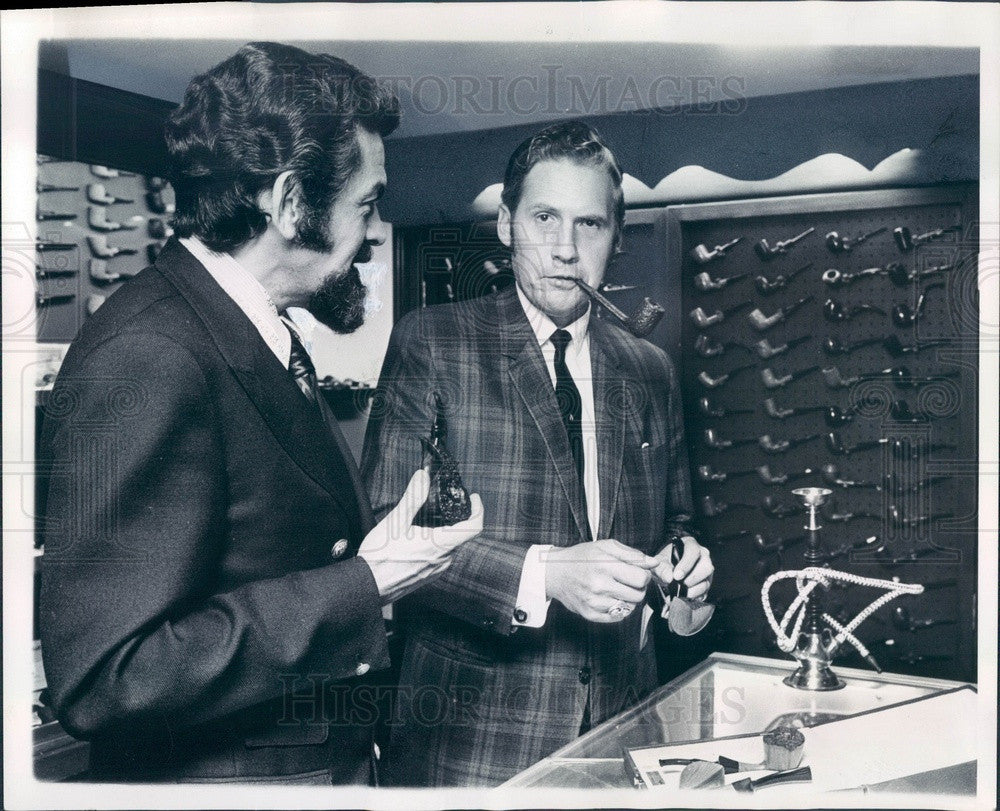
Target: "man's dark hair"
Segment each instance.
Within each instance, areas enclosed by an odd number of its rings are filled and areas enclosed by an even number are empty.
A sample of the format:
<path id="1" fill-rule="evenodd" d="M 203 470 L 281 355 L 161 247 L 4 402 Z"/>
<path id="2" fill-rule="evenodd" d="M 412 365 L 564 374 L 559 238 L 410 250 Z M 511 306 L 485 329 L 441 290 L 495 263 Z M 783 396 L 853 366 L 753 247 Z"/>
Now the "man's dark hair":
<path id="1" fill-rule="evenodd" d="M 568 121 L 549 126 L 521 143 L 513 153 L 507 165 L 501 199 L 513 215 L 522 195 L 524 180 L 531 169 L 538 163 L 546 160 L 567 159 L 579 164 L 606 168 L 612 181 L 614 190 L 615 222 L 617 232 L 620 236 L 624 223 L 625 209 L 622 185 L 622 172 L 614 155 L 594 128 L 581 121 Z"/>
<path id="2" fill-rule="evenodd" d="M 284 171 L 292 171 L 306 208 L 299 232 L 300 241 L 310 247 L 325 246 L 325 221 L 331 205 L 361 162 L 356 133 L 358 126 L 385 138 L 399 123 L 399 104 L 394 94 L 345 61 L 327 54 L 311 54 L 295 47 L 268 42 L 244 45 L 237 53 L 190 82 L 181 105 L 168 118 L 165 133 L 172 164 L 170 179 L 176 192 L 175 232 L 182 237 L 196 235 L 213 251 L 229 251 L 262 234 L 267 224 L 256 197 Z"/>

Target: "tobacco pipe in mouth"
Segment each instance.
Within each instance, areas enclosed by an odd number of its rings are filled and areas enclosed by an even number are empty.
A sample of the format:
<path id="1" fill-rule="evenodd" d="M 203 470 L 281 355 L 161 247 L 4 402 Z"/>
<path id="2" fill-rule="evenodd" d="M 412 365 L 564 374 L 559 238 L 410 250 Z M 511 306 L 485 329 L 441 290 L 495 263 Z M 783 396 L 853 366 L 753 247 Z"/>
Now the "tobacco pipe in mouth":
<path id="1" fill-rule="evenodd" d="M 634 314 L 630 316 L 625 313 L 595 289 L 581 279 L 573 276 L 553 276 L 553 278 L 571 281 L 575 283 L 593 300 L 602 306 L 616 318 L 630 333 L 639 338 L 645 338 L 653 331 L 665 313 L 664 308 L 652 301 L 647 296 Z"/>

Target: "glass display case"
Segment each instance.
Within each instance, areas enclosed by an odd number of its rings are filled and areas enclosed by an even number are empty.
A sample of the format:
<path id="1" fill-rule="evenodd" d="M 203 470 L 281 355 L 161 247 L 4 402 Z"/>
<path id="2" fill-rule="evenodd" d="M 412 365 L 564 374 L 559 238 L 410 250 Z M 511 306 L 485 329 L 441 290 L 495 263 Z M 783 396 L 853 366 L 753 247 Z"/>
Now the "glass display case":
<path id="1" fill-rule="evenodd" d="M 634 707 L 600 725 L 505 783 L 505 787 L 620 788 L 634 784 L 623 763 L 623 749 L 675 742 L 704 740 L 761 732 L 780 726 L 809 727 L 960 687 L 957 682 L 836 667 L 837 673 L 847 683 L 843 689 L 826 692 L 800 690 L 786 686 L 781 680 L 797 667 L 794 662 L 720 653 L 716 653 L 656 691 Z M 872 790 L 973 794 L 976 790 L 975 763 L 969 763 L 865 788 Z"/>

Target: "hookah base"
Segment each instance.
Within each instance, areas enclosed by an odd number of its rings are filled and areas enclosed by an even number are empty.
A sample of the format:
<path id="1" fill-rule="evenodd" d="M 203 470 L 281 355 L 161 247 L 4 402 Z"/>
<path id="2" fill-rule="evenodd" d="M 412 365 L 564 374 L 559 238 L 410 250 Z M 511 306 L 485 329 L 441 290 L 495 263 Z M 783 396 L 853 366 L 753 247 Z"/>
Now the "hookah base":
<path id="1" fill-rule="evenodd" d="M 844 688 L 847 684 L 842 680 L 827 666 L 814 663 L 802 663 L 798 669 L 783 679 L 783 683 L 796 689 L 815 691 L 832 691 Z"/>

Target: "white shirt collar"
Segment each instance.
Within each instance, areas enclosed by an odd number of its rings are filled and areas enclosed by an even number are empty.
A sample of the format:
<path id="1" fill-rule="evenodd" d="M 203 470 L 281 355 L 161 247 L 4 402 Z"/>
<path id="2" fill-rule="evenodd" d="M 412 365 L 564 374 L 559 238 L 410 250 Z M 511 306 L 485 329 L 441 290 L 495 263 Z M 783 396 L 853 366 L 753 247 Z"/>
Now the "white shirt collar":
<path id="1" fill-rule="evenodd" d="M 260 334 L 262 338 L 284 367 L 288 367 L 291 349 L 291 337 L 267 291 L 255 277 L 230 254 L 213 252 L 195 236 L 178 240 L 206 269 L 223 290 L 245 314 Z"/>
<path id="2" fill-rule="evenodd" d="M 540 346 L 550 340 L 553 333 L 558 329 L 548 316 L 533 304 L 525 295 L 519 286 L 515 284 L 515 288 L 523 310 Z M 565 327 L 570 334 L 572 339 L 570 346 L 579 352 L 588 336 L 590 313 L 590 307 L 588 302 L 588 309 L 582 316 Z"/>

